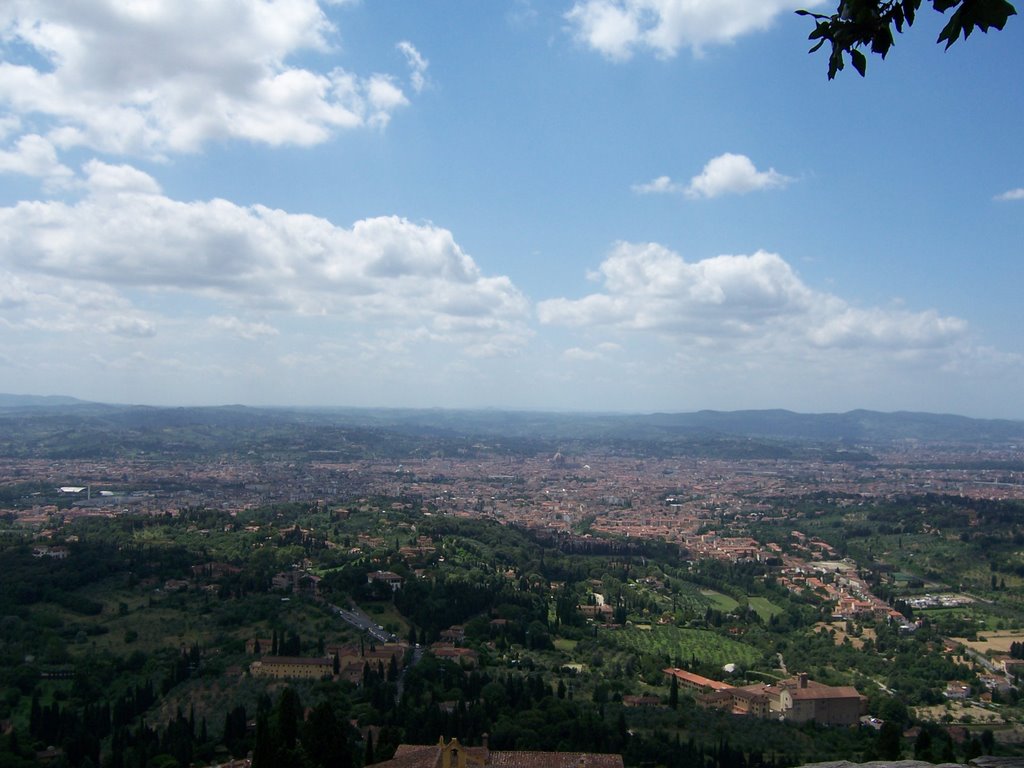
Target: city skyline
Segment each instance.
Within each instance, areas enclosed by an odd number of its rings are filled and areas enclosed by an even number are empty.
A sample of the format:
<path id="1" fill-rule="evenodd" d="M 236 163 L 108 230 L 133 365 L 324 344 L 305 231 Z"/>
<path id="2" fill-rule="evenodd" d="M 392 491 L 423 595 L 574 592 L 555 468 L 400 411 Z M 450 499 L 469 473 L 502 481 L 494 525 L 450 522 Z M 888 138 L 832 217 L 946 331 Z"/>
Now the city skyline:
<path id="1" fill-rule="evenodd" d="M 1024 309 L 1018 299 L 1024 238 L 1024 149 L 1019 141 L 1024 32 L 1019 21 L 943 50 L 934 43 L 943 18 L 927 8 L 883 61 L 871 56 L 864 80 L 850 68 L 828 83 L 824 54 L 807 55 L 809 22 L 792 11 L 824 3 L 669 0 L 560 0 L 556 3 L 199 2 L 92 2 L 14 2 L 0 15 L 0 390 L 127 403 L 448 407 L 643 412 L 785 408 L 800 412 L 914 410 L 1021 419 L 1019 386 L 1024 377 Z"/>

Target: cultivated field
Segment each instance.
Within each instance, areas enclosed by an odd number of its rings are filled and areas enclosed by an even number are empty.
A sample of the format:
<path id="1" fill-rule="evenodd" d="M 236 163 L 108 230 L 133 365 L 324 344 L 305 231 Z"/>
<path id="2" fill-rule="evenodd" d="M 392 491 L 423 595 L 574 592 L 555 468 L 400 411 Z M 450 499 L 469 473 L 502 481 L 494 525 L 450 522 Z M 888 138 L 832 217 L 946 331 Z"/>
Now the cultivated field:
<path id="1" fill-rule="evenodd" d="M 1008 653 L 1012 642 L 1024 643 L 1024 633 L 1020 630 L 995 630 L 993 631 L 985 631 L 983 635 L 979 633 L 977 641 L 971 641 L 965 638 L 951 638 L 955 641 L 971 649 L 983 654 L 988 652 L 1003 653 Z"/>
<path id="2" fill-rule="evenodd" d="M 747 666 L 755 662 L 760 655 L 754 648 L 741 642 L 720 636 L 710 631 L 669 626 L 639 625 L 609 632 L 609 638 L 620 648 L 644 656 L 652 656 L 659 659 L 666 659 L 673 665 L 678 660 L 685 662 L 695 659 L 701 663 L 712 664 L 720 667 L 730 663 Z"/>

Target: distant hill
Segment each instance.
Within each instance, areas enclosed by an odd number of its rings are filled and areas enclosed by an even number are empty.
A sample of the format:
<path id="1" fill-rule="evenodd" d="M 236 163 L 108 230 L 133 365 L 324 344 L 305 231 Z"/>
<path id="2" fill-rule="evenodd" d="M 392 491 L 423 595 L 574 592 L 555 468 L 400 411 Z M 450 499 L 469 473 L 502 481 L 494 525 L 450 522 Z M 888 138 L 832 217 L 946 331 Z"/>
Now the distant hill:
<path id="1" fill-rule="evenodd" d="M 1024 421 L 975 419 L 961 416 L 903 411 L 888 413 L 865 410 L 856 410 L 844 413 L 802 414 L 784 410 L 728 411 L 707 411 L 685 414 L 654 414 L 648 418 L 652 423 L 690 429 L 705 429 L 725 434 L 765 437 L 872 443 L 905 440 L 916 440 L 932 442 L 989 442 L 1024 441 Z"/>
<path id="2" fill-rule="evenodd" d="M 863 444 L 909 441 L 964 443 L 1024 443 L 1024 421 L 975 419 L 963 416 L 907 412 L 888 413 L 856 409 L 845 413 L 805 414 L 785 410 L 705 411 L 686 413 L 635 414 L 528 412 L 491 410 L 477 411 L 430 409 L 333 409 L 322 412 L 328 417 L 366 426 L 412 426 L 448 430 L 458 433 L 559 438 L 606 438 L 648 440 L 709 436 L 745 437 L 776 440 Z"/>
<path id="3" fill-rule="evenodd" d="M 47 407 L 87 404 L 89 402 L 72 397 L 53 395 L 48 396 L 30 395 L 23 395 L 0 393 L 0 408 Z"/>
<path id="4" fill-rule="evenodd" d="M 491 410 L 203 407 L 162 407 L 110 405 L 57 396 L 0 395 L 0 455 L 60 458 L 147 454 L 183 456 L 245 454 L 293 460 L 324 452 L 347 457 L 444 455 L 463 457 L 476 454 L 531 455 L 599 449 L 622 455 L 647 456 L 687 455 L 735 459 L 817 458 L 826 461 L 873 461 L 875 451 L 903 443 L 953 447 L 1024 446 L 1024 421 L 974 419 L 960 416 L 905 412 L 887 413 L 863 410 L 828 414 L 803 414 L 785 410 L 713 411 L 642 414 L 532 412 Z"/>

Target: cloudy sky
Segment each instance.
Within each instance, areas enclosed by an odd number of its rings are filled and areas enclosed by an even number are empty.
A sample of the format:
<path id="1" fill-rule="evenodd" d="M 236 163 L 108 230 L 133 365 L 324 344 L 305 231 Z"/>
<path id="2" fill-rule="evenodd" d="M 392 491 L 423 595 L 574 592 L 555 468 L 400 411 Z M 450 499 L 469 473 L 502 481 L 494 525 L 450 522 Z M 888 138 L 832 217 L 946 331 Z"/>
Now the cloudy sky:
<path id="1" fill-rule="evenodd" d="M 944 51 L 934 43 L 944 20 L 930 9 L 863 80 L 850 68 L 828 83 L 826 56 L 807 54 L 810 25 L 786 0 L 8 0 L 0 6 L 0 390 L 127 403 L 488 407 L 650 412 L 782 407 L 804 412 L 908 409 L 1024 419 L 1024 21 Z"/>

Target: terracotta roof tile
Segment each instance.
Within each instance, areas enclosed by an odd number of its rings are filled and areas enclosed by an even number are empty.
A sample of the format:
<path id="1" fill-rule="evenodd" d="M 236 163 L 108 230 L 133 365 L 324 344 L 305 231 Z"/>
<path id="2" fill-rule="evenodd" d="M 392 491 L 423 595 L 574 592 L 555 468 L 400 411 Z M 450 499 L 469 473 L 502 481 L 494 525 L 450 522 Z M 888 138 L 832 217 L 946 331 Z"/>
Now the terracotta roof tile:
<path id="1" fill-rule="evenodd" d="M 622 768 L 623 761 L 620 755 L 612 754 L 576 753 L 521 751 L 512 751 L 508 752 L 490 752 L 490 765 L 499 768 Z"/>

